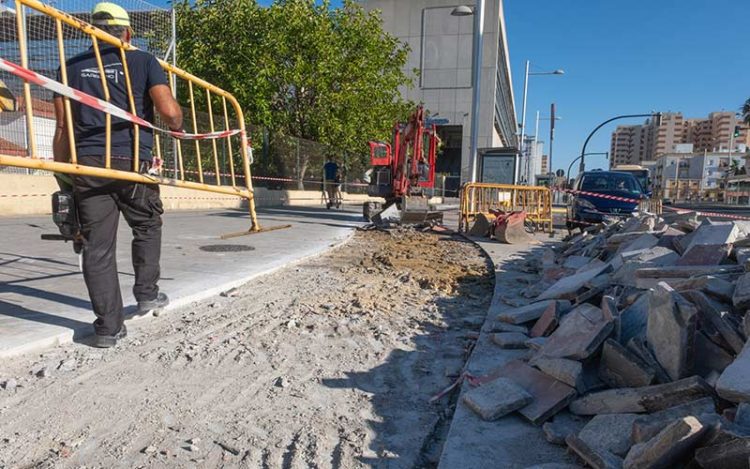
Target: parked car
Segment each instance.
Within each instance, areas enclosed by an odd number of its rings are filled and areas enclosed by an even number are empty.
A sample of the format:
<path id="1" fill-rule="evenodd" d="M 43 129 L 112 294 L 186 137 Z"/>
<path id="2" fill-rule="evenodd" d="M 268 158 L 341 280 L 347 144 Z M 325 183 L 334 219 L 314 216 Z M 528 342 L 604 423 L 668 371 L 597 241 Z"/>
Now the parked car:
<path id="1" fill-rule="evenodd" d="M 583 229 L 588 225 L 601 222 L 607 218 L 628 218 L 638 209 L 638 202 L 611 199 L 582 194 L 576 191 L 587 192 L 636 200 L 646 197 L 642 187 L 635 177 L 629 173 L 613 171 L 588 171 L 579 174 L 574 183 L 573 188 L 576 192 L 569 199 L 566 212 L 566 227 L 570 230 L 577 228 Z"/>

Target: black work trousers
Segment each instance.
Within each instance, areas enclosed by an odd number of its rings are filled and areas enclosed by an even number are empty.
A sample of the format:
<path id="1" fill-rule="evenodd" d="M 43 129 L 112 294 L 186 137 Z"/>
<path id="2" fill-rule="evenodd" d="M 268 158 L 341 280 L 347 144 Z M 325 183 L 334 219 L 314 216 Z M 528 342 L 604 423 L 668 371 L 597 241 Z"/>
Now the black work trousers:
<path id="1" fill-rule="evenodd" d="M 82 235 L 84 239 L 83 262 L 84 277 L 94 312 L 97 318 L 93 324 L 97 335 L 114 335 L 119 331 L 124 319 L 122 297 L 119 282 L 116 258 L 116 246 L 119 217 L 121 212 L 132 230 L 132 260 L 135 276 L 133 292 L 137 301 L 154 300 L 158 294 L 158 283 L 160 276 L 160 262 L 162 223 L 161 216 L 163 209 L 159 193 L 159 186 L 155 184 L 140 184 L 124 181 L 84 176 L 74 177 L 76 198 Z M 132 160 L 112 158 L 111 169 L 132 170 Z M 81 156 L 78 162 L 83 165 L 103 167 L 104 158 Z"/>

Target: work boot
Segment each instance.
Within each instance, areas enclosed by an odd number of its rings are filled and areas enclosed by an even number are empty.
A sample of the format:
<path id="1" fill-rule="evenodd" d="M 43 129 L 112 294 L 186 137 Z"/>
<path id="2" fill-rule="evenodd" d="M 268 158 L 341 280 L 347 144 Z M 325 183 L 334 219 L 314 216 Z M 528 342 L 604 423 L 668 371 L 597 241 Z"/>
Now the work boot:
<path id="1" fill-rule="evenodd" d="M 167 295 L 163 292 L 159 292 L 156 298 L 152 300 L 142 301 L 138 301 L 138 307 L 137 316 L 143 316 L 149 313 L 149 312 L 153 312 L 154 316 L 158 316 L 161 311 L 165 307 L 169 304 L 169 299 Z"/>
<path id="2" fill-rule="evenodd" d="M 121 328 L 116 334 L 112 335 L 95 335 L 92 345 L 98 348 L 110 348 L 115 346 L 119 340 L 124 339 L 127 335 L 127 330 L 125 324 L 122 324 Z"/>

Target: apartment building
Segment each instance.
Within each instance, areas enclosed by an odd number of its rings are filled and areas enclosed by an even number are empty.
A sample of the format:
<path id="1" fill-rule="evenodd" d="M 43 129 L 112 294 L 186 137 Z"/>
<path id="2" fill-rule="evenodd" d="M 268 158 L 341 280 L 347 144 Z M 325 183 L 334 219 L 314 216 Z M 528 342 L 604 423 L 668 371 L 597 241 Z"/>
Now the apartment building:
<path id="1" fill-rule="evenodd" d="M 674 200 L 700 200 L 723 201 L 727 172 L 730 168 L 730 158 L 728 152 L 693 152 L 691 145 L 686 145 L 688 152 L 680 153 L 666 153 L 657 158 L 652 170 L 652 180 L 654 192 L 662 197 Z"/>
<path id="2" fill-rule="evenodd" d="M 679 145 L 692 144 L 694 152 L 728 152 L 731 146 L 733 152 L 744 151 L 750 144 L 750 128 L 738 119 L 734 112 L 711 112 L 707 118 L 696 118 L 684 119 L 681 113 L 663 113 L 660 125 L 653 119 L 646 120 L 645 124 L 618 126 L 612 135 L 610 167 L 623 164 L 639 164 L 643 161 L 654 160 L 667 153 L 674 152 Z M 739 125 L 739 136 L 735 137 L 734 132 Z"/>

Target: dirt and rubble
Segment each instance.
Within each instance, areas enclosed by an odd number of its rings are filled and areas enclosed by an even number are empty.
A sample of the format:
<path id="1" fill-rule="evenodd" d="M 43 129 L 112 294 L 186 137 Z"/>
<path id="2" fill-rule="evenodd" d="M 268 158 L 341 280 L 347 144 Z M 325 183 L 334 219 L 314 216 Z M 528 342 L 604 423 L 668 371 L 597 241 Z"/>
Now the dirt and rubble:
<path id="1" fill-rule="evenodd" d="M 582 465 L 598 468 L 669 468 L 673 467 L 750 468 L 750 313 L 750 221 L 697 220 L 694 214 L 673 215 L 663 218 L 648 213 L 626 220 L 596 225 L 553 246 L 536 249 L 525 260 L 522 270 L 536 275 L 520 298 L 511 294 L 492 305 L 483 333 L 490 333 L 494 346 L 518 355 L 485 375 L 470 377 L 477 386 L 465 392 L 461 402 L 486 421 L 520 416 L 543 431 L 549 443 L 564 446 Z M 562 461 L 537 467 L 571 467 Z M 505 460 L 499 467 L 524 467 Z"/>
<path id="2" fill-rule="evenodd" d="M 114 349 L 97 350 L 80 343 L 0 363 L 0 467 L 429 467 L 435 464 L 456 401 L 449 396 L 430 404 L 430 398 L 451 384 L 460 373 L 487 313 L 492 294 L 494 274 L 490 263 L 476 246 L 454 235 L 398 230 L 390 232 L 358 232 L 348 243 L 325 255 L 263 277 L 219 297 L 147 320 L 129 322 L 129 337 Z"/>

